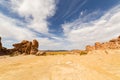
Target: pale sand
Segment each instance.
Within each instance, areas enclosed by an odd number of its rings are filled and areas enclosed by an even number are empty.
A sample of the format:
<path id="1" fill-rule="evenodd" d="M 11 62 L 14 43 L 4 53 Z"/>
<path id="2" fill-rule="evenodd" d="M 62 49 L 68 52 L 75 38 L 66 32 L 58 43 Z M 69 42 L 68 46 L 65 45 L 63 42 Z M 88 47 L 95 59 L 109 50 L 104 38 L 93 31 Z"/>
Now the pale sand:
<path id="1" fill-rule="evenodd" d="M 10 57 L 4 56 L 0 57 L 0 80 L 120 80 L 120 51 L 114 50 L 108 51 L 108 54 L 106 54 L 102 51 L 95 51 L 91 52 L 94 54 L 82 55 L 84 56 L 76 55 L 65 55 L 47 56 L 33 56 L 35 55 L 22 56 Z"/>

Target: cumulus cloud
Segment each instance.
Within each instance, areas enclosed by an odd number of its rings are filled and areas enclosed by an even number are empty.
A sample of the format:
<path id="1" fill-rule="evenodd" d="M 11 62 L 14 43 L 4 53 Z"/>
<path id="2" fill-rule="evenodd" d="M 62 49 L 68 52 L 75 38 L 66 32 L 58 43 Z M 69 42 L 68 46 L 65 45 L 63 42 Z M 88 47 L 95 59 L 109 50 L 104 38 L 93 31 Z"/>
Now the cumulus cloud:
<path id="1" fill-rule="evenodd" d="M 62 26 L 64 33 L 65 36 L 67 41 L 71 43 L 71 48 L 75 48 L 82 49 L 86 46 L 84 45 L 88 45 L 88 44 L 92 45 L 94 42 L 99 41 L 103 42 L 115 37 L 118 37 L 116 36 L 120 35 L 120 22 L 119 24 L 120 18 L 120 5 L 118 5 L 107 12 L 99 19 L 92 21 L 92 20 L 88 22 L 86 22 L 86 23 L 81 20 L 84 20 L 88 18 L 89 20 L 88 16 L 87 18 L 85 17 L 82 19 L 80 19 L 80 18 L 70 23 L 66 23 L 62 25 Z M 92 13 L 93 14 L 89 14 L 89 16 L 94 14 Z M 97 13 L 99 14 L 98 11 Z M 95 11 L 94 13 L 96 13 Z"/>
<path id="2" fill-rule="evenodd" d="M 11 12 L 19 14 L 20 16 L 25 18 L 25 19 L 29 24 L 26 26 L 37 31 L 41 33 L 45 33 L 44 34 L 48 33 L 49 30 L 48 27 L 49 24 L 47 20 L 48 18 L 54 15 L 55 11 L 56 7 L 55 9 L 56 1 L 54 0 L 33 0 L 35 1 L 31 0 L 11 0 L 7 1 L 1 0 L 3 1 L 0 1 L 1 4 L 9 9 L 10 9 Z"/>
<path id="3" fill-rule="evenodd" d="M 55 5 L 57 4 L 58 0 L 33 0 L 35 1 L 31 0 L 10 0 L 8 1 L 4 0 L 0 0 L 0 4 L 5 7 L 12 13 L 18 14 L 19 16 L 25 18 L 25 21 L 29 23 L 26 25 L 27 27 L 39 32 L 39 33 L 46 34 L 50 34 L 48 33 L 49 31 L 49 26 L 48 28 L 49 22 L 47 20 L 48 18 L 54 15 L 56 9 Z"/>
<path id="4" fill-rule="evenodd" d="M 17 40 L 28 39 L 33 39 L 31 38 L 35 37 L 35 33 L 32 32 L 26 28 L 23 28 L 16 25 L 16 23 L 17 21 L 8 17 L 7 17 L 4 15 L 0 13 L 0 36 L 1 36 L 5 38 L 13 39 Z"/>

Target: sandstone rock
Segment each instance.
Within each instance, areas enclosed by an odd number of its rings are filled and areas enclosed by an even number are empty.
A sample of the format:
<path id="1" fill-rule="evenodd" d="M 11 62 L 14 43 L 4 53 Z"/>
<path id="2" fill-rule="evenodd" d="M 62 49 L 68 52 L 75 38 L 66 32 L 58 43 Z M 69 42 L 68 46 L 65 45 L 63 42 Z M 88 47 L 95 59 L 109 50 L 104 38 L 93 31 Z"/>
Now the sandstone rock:
<path id="1" fill-rule="evenodd" d="M 30 54 L 36 54 L 38 51 L 39 44 L 37 40 L 33 39 L 35 40 L 32 41 L 31 50 Z"/>
<path id="2" fill-rule="evenodd" d="M 120 36 L 117 37 L 120 38 Z"/>
<path id="3" fill-rule="evenodd" d="M 34 39 L 32 42 L 32 47 L 37 48 L 39 47 L 39 45 L 38 41 Z"/>
<path id="4" fill-rule="evenodd" d="M 25 40 L 23 40 L 23 41 L 19 43 L 13 44 L 14 48 L 14 51 L 18 51 L 22 53 L 29 54 L 36 54 L 38 51 L 39 44 L 37 40 L 33 40 L 33 42 Z"/>
<path id="5" fill-rule="evenodd" d="M 23 45 L 29 42 L 30 41 L 24 40 L 20 43 Z"/>
<path id="6" fill-rule="evenodd" d="M 109 42 L 99 43 L 101 42 L 97 42 L 96 41 L 95 46 L 91 46 L 90 45 L 86 46 L 86 51 L 89 51 L 94 50 L 94 47 L 95 47 L 95 50 L 100 50 L 113 49 L 120 49 L 120 35 L 119 37 L 115 39 L 111 39 Z"/>
<path id="7" fill-rule="evenodd" d="M 90 51 L 95 50 L 95 46 L 93 46 L 87 45 L 86 47 L 86 51 Z"/>
<path id="8" fill-rule="evenodd" d="M 102 48 L 102 47 L 100 42 L 96 42 L 95 45 L 95 49 L 98 50 Z"/>
<path id="9" fill-rule="evenodd" d="M 32 43 L 33 42 L 30 42 L 26 43 L 25 53 L 30 54 Z"/>
<path id="10" fill-rule="evenodd" d="M 21 54 L 19 51 L 16 51 L 11 54 L 9 55 L 12 56 L 17 56 Z"/>
<path id="11" fill-rule="evenodd" d="M 1 37 L 0 38 L 0 52 L 2 49 Z"/>
<path id="12" fill-rule="evenodd" d="M 32 48 L 30 54 L 35 54 L 39 51 L 38 50 L 37 48 Z"/>
<path id="13" fill-rule="evenodd" d="M 108 42 L 117 42 L 117 39 L 113 39 Z"/>
<path id="14" fill-rule="evenodd" d="M 17 43 L 13 44 L 13 47 L 15 48 L 9 49 L 2 47 L 1 38 L 0 36 L 0 55 L 9 54 L 13 55 L 17 55 L 19 53 L 20 54 L 24 54 L 22 53 L 27 54 L 36 54 L 38 51 L 39 44 L 37 40 L 34 39 L 32 42 L 27 40 L 24 40 L 19 43 Z"/>

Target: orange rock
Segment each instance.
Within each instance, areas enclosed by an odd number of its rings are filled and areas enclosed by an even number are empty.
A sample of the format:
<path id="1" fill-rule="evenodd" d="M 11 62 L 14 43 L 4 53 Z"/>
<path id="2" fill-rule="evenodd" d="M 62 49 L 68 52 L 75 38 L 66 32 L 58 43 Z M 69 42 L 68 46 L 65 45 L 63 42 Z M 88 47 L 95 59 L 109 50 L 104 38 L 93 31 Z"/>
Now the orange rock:
<path id="1" fill-rule="evenodd" d="M 23 55 L 23 53 L 26 54 L 36 54 L 37 53 L 39 44 L 37 40 L 33 40 L 33 42 L 25 40 L 24 40 L 20 43 L 13 44 L 14 48 L 13 47 L 14 52 L 17 51 L 22 53 Z"/>
<path id="2" fill-rule="evenodd" d="M 95 50 L 95 47 L 93 46 L 87 45 L 86 47 L 86 51 L 90 51 Z"/>
<path id="3" fill-rule="evenodd" d="M 110 40 L 111 41 L 103 43 L 97 42 L 96 41 L 95 46 L 93 46 L 87 45 L 86 47 L 86 51 L 89 51 L 94 50 L 95 47 L 95 50 L 99 50 L 112 49 L 120 49 L 120 35 L 118 38 Z"/>
<path id="4" fill-rule="evenodd" d="M 0 52 L 2 49 L 1 37 L 0 38 Z"/>
<path id="5" fill-rule="evenodd" d="M 39 47 L 39 44 L 37 40 L 35 38 L 32 42 L 32 47 L 37 48 Z"/>

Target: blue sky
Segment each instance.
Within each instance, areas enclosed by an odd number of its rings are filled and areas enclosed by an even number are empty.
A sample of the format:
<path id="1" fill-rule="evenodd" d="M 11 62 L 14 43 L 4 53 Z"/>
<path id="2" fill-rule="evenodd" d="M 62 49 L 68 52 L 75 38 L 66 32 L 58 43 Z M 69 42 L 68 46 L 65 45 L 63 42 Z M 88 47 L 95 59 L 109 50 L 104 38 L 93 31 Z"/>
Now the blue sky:
<path id="1" fill-rule="evenodd" d="M 11 48 L 13 43 L 19 42 L 22 40 L 31 40 L 36 39 L 39 41 L 40 45 L 39 49 L 43 49 L 47 50 L 50 49 L 54 50 L 67 49 L 84 49 L 85 45 L 89 45 L 88 44 L 92 45 L 97 41 L 103 42 L 116 37 L 120 34 L 120 22 L 119 24 L 120 18 L 120 1 L 118 0 L 33 0 L 35 1 L 29 0 L 0 0 L 0 29 L 0 35 L 3 39 L 2 40 L 4 46 L 8 48 Z"/>

